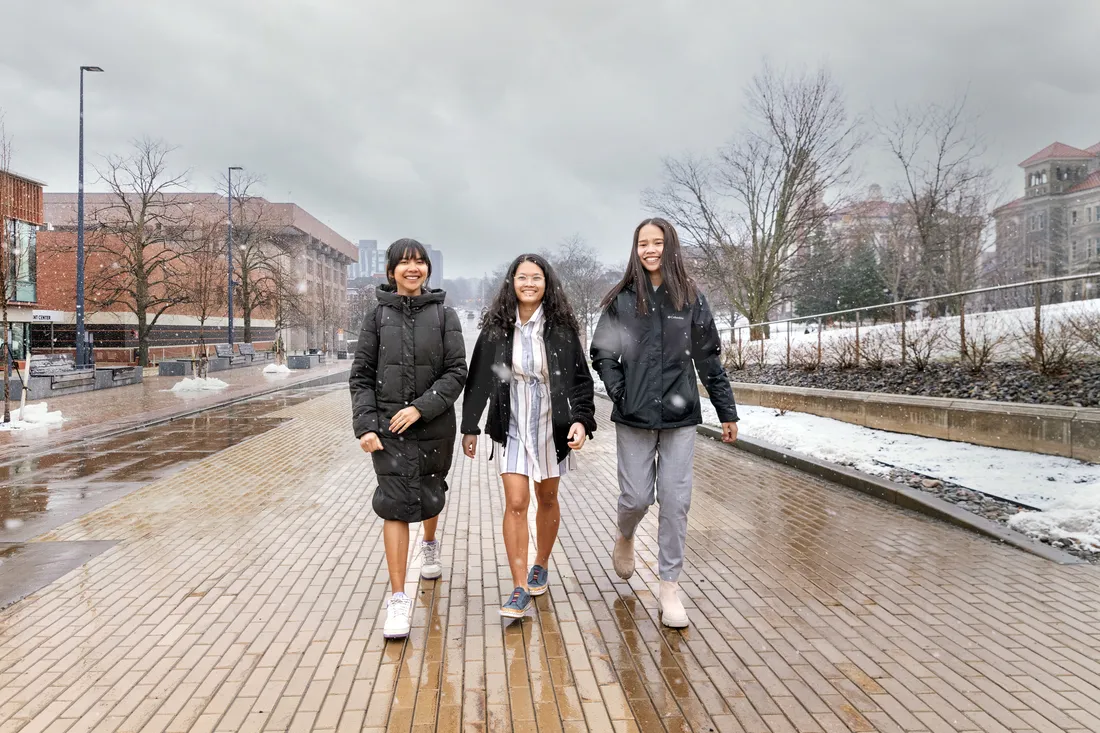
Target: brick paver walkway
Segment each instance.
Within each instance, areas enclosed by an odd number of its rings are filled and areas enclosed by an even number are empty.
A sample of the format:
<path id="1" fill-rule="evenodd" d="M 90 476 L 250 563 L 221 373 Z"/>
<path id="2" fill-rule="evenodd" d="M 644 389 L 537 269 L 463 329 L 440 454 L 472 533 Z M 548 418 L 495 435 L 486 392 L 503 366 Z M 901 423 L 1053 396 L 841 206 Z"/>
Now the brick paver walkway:
<path id="1" fill-rule="evenodd" d="M 643 731 L 1100 731 L 1100 568 L 1060 566 L 707 441 L 700 441 L 684 587 L 695 626 L 681 633 L 661 629 L 654 608 L 655 516 L 642 524 L 640 572 L 627 584 L 611 572 L 615 470 L 612 431 L 606 419 L 562 488 L 563 534 L 553 557 L 551 592 L 537 600 L 537 614 L 506 626 L 495 612 L 510 582 L 500 534 L 501 490 L 491 464 L 459 458 L 443 520 L 445 576 L 416 586 L 414 629 L 408 643 L 384 643 L 380 633 L 387 582 L 379 522 L 370 511 L 371 465 L 350 437 L 348 395 L 341 390 L 282 411 L 297 418 L 59 528 L 39 541 L 109 540 L 117 543 L 72 573 L 0 614 L 0 731 L 400 730 Z"/>

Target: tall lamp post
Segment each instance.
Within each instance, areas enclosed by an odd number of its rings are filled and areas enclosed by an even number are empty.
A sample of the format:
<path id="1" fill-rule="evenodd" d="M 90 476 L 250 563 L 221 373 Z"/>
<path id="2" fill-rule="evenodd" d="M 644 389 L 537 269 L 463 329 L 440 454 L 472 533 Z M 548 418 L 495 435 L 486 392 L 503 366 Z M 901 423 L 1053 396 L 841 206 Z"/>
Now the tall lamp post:
<path id="1" fill-rule="evenodd" d="M 79 152 L 77 246 L 76 305 L 76 361 L 78 367 L 86 367 L 88 354 L 87 354 L 85 330 L 84 265 L 84 72 L 104 72 L 99 66 L 80 66 L 79 101 Z"/>
<path id="2" fill-rule="evenodd" d="M 228 343 L 231 348 L 234 342 L 233 300 L 233 271 L 232 216 L 232 198 L 233 194 L 232 183 L 232 172 L 243 170 L 241 166 L 229 166 L 228 171 L 228 219 L 227 242 L 228 277 L 227 293 L 228 311 Z"/>

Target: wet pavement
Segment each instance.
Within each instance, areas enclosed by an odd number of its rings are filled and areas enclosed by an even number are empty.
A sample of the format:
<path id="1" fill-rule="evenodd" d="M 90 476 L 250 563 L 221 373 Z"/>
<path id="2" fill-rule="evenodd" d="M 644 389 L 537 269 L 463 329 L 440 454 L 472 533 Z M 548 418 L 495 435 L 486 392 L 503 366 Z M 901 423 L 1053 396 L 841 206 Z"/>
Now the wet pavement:
<path id="1" fill-rule="evenodd" d="M 171 387 L 180 381 L 180 377 L 146 377 L 141 384 L 45 399 L 49 410 L 62 412 L 66 422 L 58 426 L 30 431 L 0 431 L 0 460 L 42 450 L 95 436 L 117 431 L 180 414 L 208 408 L 226 401 L 245 398 L 260 393 L 347 372 L 351 362 L 346 360 L 280 375 L 264 374 L 261 366 L 219 372 L 211 375 L 229 384 L 225 389 L 207 392 L 172 392 Z"/>
<path id="2" fill-rule="evenodd" d="M 445 575 L 438 581 L 417 581 L 419 557 L 412 560 L 407 591 L 414 595 L 413 633 L 405 644 L 381 638 L 388 584 L 379 521 L 370 508 L 374 474 L 351 435 L 349 397 L 343 389 L 269 412 L 241 405 L 255 419 L 285 421 L 59 526 L 27 543 L 114 543 L 74 570 L 0 613 L 0 731 L 430 731 L 749 731 L 753 733 L 994 731 L 1086 733 L 1100 728 L 1100 567 L 1059 565 L 709 441 L 697 445 L 695 489 L 682 587 L 694 626 L 680 633 L 661 628 L 655 609 L 656 518 L 652 512 L 638 529 L 639 570 L 627 583 L 611 571 L 616 483 L 613 430 L 600 403 L 600 429 L 561 486 L 562 532 L 551 562 L 551 586 L 527 620 L 504 624 L 496 613 L 511 581 L 500 533 L 503 495 L 494 465 L 457 456 L 441 525 Z"/>
<path id="3" fill-rule="evenodd" d="M 170 476 L 205 458 L 281 425 L 286 419 L 265 416 L 341 387 L 341 385 L 306 389 L 293 389 L 208 411 L 196 416 L 132 431 L 110 438 L 89 440 L 51 452 L 0 461 L 0 544 L 6 554 L 0 554 L 0 609 L 47 584 L 87 561 L 87 552 L 74 553 L 69 543 L 24 543 L 86 513 L 117 500 L 151 482 Z M 113 543 L 76 543 L 103 551 Z M 73 558 L 85 558 L 73 564 Z"/>

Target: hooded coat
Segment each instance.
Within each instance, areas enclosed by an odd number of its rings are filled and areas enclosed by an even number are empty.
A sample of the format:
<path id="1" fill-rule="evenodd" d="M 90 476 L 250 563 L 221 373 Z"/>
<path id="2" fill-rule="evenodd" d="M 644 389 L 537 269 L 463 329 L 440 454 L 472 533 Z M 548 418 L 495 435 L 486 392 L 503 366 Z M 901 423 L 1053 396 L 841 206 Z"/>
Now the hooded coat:
<path id="1" fill-rule="evenodd" d="M 701 293 L 685 310 L 675 310 L 664 285 L 650 293 L 648 313 L 637 312 L 637 295 L 632 287 L 623 288 L 601 315 L 590 346 L 593 368 L 598 372 L 613 403 L 612 421 L 640 429 L 659 430 L 699 425 L 702 421 L 698 380 L 702 381 L 721 422 L 738 422 L 733 392 L 721 360 L 720 336 L 705 297 Z"/>
<path id="2" fill-rule="evenodd" d="M 441 290 L 426 290 L 419 296 L 399 296 L 392 284 L 378 286 L 376 310 L 366 313 L 349 379 L 353 405 L 353 422 L 356 439 L 371 431 L 377 434 L 384 448 L 371 454 L 378 483 L 373 499 L 373 510 L 384 519 L 415 523 L 438 515 L 443 509 L 457 430 L 454 404 L 461 394 L 467 375 L 463 337 L 457 312 L 443 305 L 446 294 Z M 415 406 L 422 416 L 399 436 L 387 429 L 393 415 L 408 406 Z"/>

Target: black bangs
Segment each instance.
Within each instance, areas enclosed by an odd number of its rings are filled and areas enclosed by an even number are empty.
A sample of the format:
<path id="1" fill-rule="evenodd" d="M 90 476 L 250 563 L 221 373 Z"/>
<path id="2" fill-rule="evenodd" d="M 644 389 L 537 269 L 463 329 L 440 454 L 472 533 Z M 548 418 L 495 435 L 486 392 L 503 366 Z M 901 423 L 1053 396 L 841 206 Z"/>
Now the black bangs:
<path id="1" fill-rule="evenodd" d="M 387 250 L 387 260 L 386 269 L 387 279 L 393 282 L 393 273 L 397 265 L 404 259 L 412 259 L 417 258 L 421 259 L 427 264 L 428 272 L 427 280 L 430 280 L 432 267 L 427 248 L 417 240 L 409 238 L 402 238 L 392 243 Z"/>

